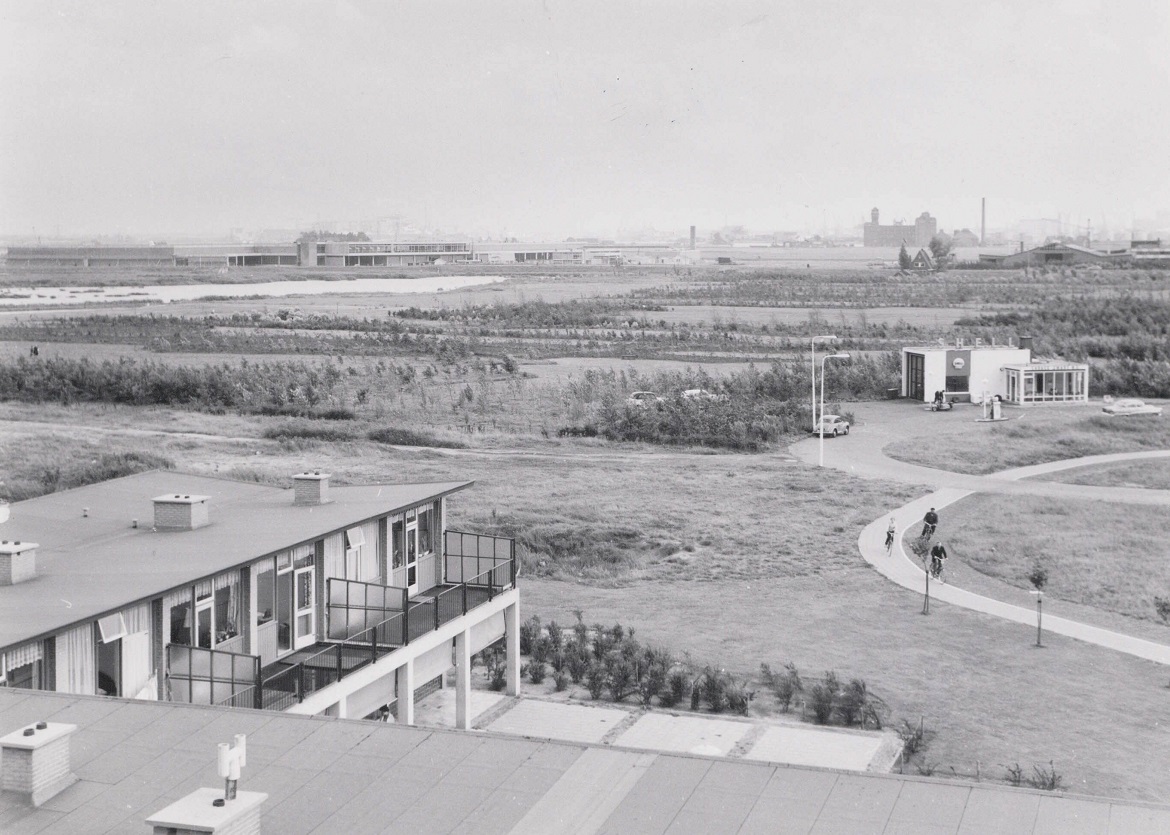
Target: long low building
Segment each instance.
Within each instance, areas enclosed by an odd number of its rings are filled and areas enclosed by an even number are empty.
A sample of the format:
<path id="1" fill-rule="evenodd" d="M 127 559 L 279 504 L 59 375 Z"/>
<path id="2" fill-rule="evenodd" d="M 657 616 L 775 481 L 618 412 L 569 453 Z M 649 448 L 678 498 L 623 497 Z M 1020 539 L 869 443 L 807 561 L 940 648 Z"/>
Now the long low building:
<path id="1" fill-rule="evenodd" d="M 292 489 L 168 472 L 150 472 L 13 503 L 0 553 L 0 686 L 360 718 L 386 710 L 412 725 L 415 694 L 436 684 L 454 666 L 461 727 L 467 723 L 471 655 L 506 635 L 509 690 L 519 689 L 516 558 L 513 540 L 448 530 L 447 498 L 472 484 L 463 482 L 330 487 L 330 475 L 316 471 L 295 475 Z"/>

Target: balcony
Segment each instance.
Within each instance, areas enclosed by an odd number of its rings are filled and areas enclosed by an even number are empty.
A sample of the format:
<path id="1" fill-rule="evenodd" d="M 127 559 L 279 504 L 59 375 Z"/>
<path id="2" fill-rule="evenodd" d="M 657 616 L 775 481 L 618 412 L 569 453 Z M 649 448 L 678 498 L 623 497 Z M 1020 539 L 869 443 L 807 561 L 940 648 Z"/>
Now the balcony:
<path id="1" fill-rule="evenodd" d="M 448 530 L 444 536 L 443 583 L 410 598 L 404 588 L 333 578 L 326 580 L 326 641 L 293 653 L 261 668 L 255 655 L 217 659 L 215 650 L 201 650 L 210 656 L 198 659 L 194 672 L 185 673 L 188 691 L 210 695 L 210 703 L 285 711 L 308 697 L 491 601 L 500 594 L 515 587 L 517 570 L 514 540 Z M 216 683 L 215 670 L 233 670 L 233 677 L 227 682 Z M 255 674 L 249 678 L 246 658 L 255 661 Z"/>

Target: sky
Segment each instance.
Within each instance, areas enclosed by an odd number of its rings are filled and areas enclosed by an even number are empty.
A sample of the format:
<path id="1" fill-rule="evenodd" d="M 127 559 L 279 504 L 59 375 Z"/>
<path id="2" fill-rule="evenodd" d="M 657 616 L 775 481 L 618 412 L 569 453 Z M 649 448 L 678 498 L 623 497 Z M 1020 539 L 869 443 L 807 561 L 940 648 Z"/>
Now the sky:
<path id="1" fill-rule="evenodd" d="M 963 2 L 788 0 L 511 2 L 229 2 L 0 0 L 0 235 L 219 235 L 233 228 L 306 228 L 393 218 L 474 236 L 546 238 L 615 234 L 618 229 L 711 230 L 726 226 L 816 232 L 859 225 L 877 205 L 885 223 L 931 211 L 943 229 L 979 226 L 980 198 L 987 197 L 989 229 L 1023 218 L 1057 217 L 1117 228 L 1170 209 L 1170 4 L 1162 0 Z"/>

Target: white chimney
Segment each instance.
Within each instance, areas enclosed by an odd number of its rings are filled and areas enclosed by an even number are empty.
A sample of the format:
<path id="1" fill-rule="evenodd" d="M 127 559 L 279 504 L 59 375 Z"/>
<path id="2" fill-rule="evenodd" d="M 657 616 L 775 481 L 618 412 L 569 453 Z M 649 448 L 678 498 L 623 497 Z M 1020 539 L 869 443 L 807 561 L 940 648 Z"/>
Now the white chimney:
<path id="1" fill-rule="evenodd" d="M 208 496 L 181 494 L 169 494 L 153 498 L 154 510 L 154 529 L 164 531 L 190 531 L 209 524 Z"/>
<path id="2" fill-rule="evenodd" d="M 298 506 L 307 505 L 319 505 L 329 502 L 329 485 L 331 474 L 318 471 L 300 473 L 293 476 L 294 484 L 294 504 Z"/>
<path id="3" fill-rule="evenodd" d="M 77 725 L 55 722 L 39 722 L 0 737 L 0 788 L 37 808 L 79 779 L 71 771 L 70 738 Z"/>
<path id="4" fill-rule="evenodd" d="M 0 586 L 14 585 L 32 579 L 35 575 L 36 543 L 4 540 L 0 544 Z"/>

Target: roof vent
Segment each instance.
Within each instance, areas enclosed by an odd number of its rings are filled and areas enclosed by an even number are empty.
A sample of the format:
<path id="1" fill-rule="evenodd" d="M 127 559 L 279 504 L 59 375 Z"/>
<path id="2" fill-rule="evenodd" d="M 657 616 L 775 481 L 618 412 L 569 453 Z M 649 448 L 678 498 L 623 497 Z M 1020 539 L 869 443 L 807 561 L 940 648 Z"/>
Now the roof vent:
<path id="1" fill-rule="evenodd" d="M 35 576 L 36 543 L 4 540 L 0 544 L 0 586 L 13 585 L 31 579 Z"/>
<path id="2" fill-rule="evenodd" d="M 329 502 L 329 485 L 331 474 L 318 471 L 297 473 L 293 476 L 294 484 L 294 504 L 298 506 L 305 505 L 319 505 Z"/>
<path id="3" fill-rule="evenodd" d="M 208 496 L 176 494 L 153 497 L 154 511 L 154 529 L 164 531 L 190 531 L 209 524 Z"/>

